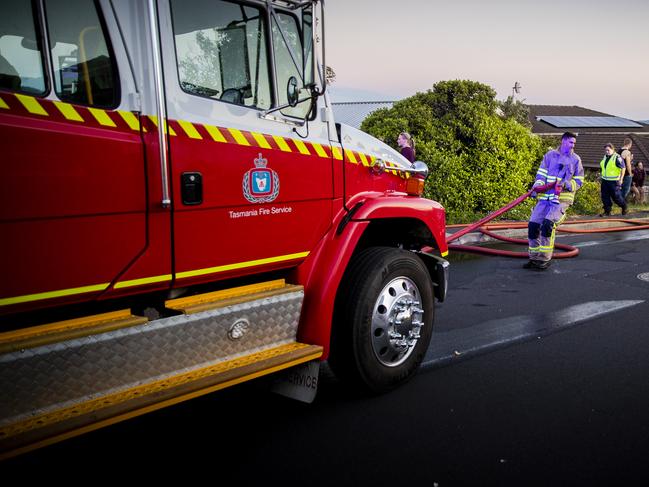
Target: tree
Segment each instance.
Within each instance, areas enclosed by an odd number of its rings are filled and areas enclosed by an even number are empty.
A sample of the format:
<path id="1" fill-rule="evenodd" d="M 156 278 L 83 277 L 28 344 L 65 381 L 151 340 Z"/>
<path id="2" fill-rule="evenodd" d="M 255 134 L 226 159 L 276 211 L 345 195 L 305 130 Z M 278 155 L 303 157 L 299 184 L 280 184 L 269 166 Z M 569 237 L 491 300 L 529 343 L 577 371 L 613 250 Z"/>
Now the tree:
<path id="1" fill-rule="evenodd" d="M 326 84 L 330 84 L 334 83 L 336 79 L 336 75 L 335 71 L 331 67 L 327 65 L 325 68 L 325 74 Z"/>
<path id="2" fill-rule="evenodd" d="M 501 118 L 496 113 L 499 103 L 495 98 L 496 92 L 490 87 L 479 82 L 454 80 L 439 82 L 432 89 L 397 102 L 391 108 L 374 111 L 363 123 L 361 129 L 393 145 L 399 132 L 406 130 L 415 138 L 417 158 L 426 162 L 431 170 L 426 185 L 426 196 L 436 200 L 445 205 L 449 222 L 467 221 L 497 209 L 524 192 L 533 178 L 533 173 L 547 148 L 540 138 L 511 118 Z M 529 204 L 522 210 L 527 213 Z"/>
<path id="3" fill-rule="evenodd" d="M 504 118 L 509 118 L 513 119 L 525 127 L 531 128 L 532 125 L 528 118 L 530 111 L 528 106 L 518 100 L 514 100 L 513 96 L 509 96 L 504 102 L 500 102 L 500 108 Z"/>

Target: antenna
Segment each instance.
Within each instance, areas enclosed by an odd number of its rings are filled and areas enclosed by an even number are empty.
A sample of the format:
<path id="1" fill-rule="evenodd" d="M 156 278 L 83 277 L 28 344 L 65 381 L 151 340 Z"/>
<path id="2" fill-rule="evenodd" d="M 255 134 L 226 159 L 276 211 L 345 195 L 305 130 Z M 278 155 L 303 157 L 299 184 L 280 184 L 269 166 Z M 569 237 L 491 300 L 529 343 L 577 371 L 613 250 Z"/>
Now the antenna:
<path id="1" fill-rule="evenodd" d="M 515 95 L 520 93 L 522 87 L 518 81 L 516 81 L 512 89 L 513 91 L 512 98 L 515 99 Z"/>

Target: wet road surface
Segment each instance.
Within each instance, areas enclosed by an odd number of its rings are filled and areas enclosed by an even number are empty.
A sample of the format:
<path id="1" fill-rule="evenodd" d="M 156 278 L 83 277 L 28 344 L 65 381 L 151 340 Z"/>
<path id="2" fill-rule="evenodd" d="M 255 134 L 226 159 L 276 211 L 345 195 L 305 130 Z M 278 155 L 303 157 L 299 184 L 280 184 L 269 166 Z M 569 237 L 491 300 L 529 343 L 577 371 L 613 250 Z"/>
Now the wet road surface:
<path id="1" fill-rule="evenodd" d="M 560 241 L 581 246 L 580 257 L 555 261 L 549 270 L 542 272 L 521 269 L 522 260 L 468 256 L 453 257 L 449 298 L 438 307 L 433 341 L 420 373 L 408 384 L 389 394 L 368 399 L 348 394 L 324 371 L 315 403 L 305 404 L 266 392 L 264 380 L 255 381 L 150 414 L 10 460 L 0 466 L 6 472 L 18 473 L 26 480 L 44 476 L 76 485 L 99 479 L 155 482 L 181 476 L 184 483 L 207 482 L 219 485 L 410 485 L 414 486 L 489 485 L 645 485 L 649 479 L 649 282 L 641 277 L 649 274 L 649 231 L 617 234 L 559 236 Z"/>

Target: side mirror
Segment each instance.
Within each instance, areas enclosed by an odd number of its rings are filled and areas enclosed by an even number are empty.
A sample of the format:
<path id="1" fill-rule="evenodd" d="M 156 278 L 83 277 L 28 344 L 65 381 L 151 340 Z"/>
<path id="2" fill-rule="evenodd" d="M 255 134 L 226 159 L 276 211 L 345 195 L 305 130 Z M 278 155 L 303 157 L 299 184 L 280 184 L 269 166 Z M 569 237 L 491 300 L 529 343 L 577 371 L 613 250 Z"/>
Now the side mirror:
<path id="1" fill-rule="evenodd" d="M 292 107 L 297 106 L 299 97 L 298 82 L 295 76 L 291 76 L 288 81 L 287 86 L 287 98 L 288 104 Z"/>
<path id="2" fill-rule="evenodd" d="M 421 161 L 415 161 L 412 166 L 413 170 L 414 174 L 415 173 L 424 179 L 426 179 L 428 175 L 429 171 L 427 164 Z"/>

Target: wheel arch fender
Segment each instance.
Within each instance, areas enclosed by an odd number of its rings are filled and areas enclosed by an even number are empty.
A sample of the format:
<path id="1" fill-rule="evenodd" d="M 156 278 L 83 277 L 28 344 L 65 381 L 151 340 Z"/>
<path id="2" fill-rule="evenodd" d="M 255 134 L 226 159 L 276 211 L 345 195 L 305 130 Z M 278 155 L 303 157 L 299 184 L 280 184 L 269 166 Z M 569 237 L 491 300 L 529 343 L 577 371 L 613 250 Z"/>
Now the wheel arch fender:
<path id="1" fill-rule="evenodd" d="M 425 243 L 432 245 L 443 255 L 448 252 L 444 237 L 445 233 L 445 217 L 443 208 L 438 204 L 429 200 L 409 198 L 410 197 L 388 197 L 367 201 L 360 205 L 356 204 L 353 217 L 341 225 L 347 213 L 341 213 L 330 231 L 320 242 L 306 261 L 297 268 L 294 276 L 296 281 L 304 285 L 305 293 L 298 334 L 298 339 L 303 342 L 321 345 L 324 349 L 323 360 L 328 357 L 330 347 L 332 323 L 337 294 L 346 269 L 354 254 L 370 246 L 384 245 L 397 247 L 396 242 L 380 240 L 380 236 L 399 229 L 409 228 L 421 235 L 427 235 L 430 240 L 422 237 L 419 248 Z M 442 301 L 445 297 L 448 262 L 430 253 L 416 252 L 428 269 L 437 299 Z M 413 201 L 418 204 L 408 207 Z M 398 202 L 396 207 L 390 203 Z"/>
<path id="2" fill-rule="evenodd" d="M 437 202 L 423 198 L 412 197 L 401 193 L 397 193 L 368 199 L 356 210 L 353 216 L 353 221 L 370 221 L 374 222 L 383 221 L 410 221 L 414 224 L 424 225 L 428 230 L 432 238 L 428 244 L 437 248 L 443 257 L 448 251 L 445 233 L 446 229 L 445 212 L 444 208 Z"/>

